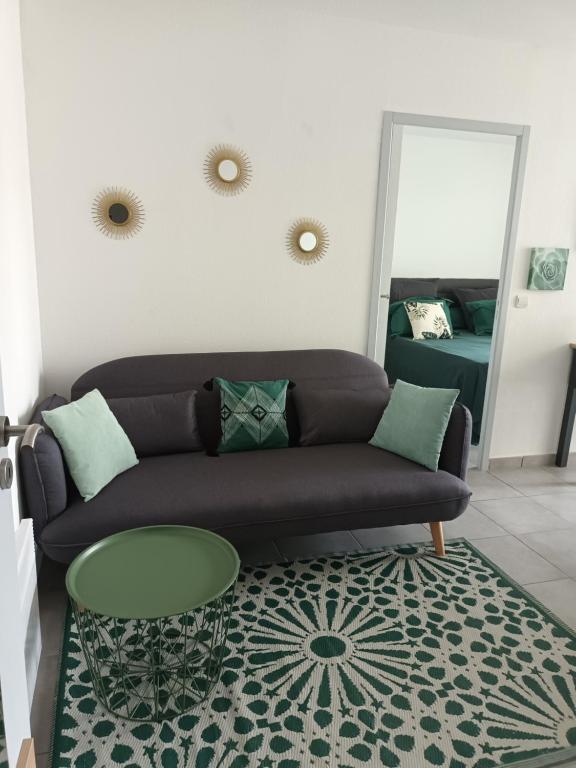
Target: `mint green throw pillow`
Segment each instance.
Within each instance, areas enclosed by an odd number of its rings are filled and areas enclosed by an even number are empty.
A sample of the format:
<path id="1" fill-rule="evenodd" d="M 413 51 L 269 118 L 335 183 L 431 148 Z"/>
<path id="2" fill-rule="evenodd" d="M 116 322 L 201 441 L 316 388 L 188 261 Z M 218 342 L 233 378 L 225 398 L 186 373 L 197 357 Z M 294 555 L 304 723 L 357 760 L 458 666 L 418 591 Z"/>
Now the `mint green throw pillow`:
<path id="1" fill-rule="evenodd" d="M 275 448 L 286 448 L 290 445 L 286 418 L 286 397 L 289 380 L 279 380 L 254 382 L 250 381 L 231 381 L 217 377 L 213 379 L 220 389 L 220 409 L 222 436 L 218 449 L 219 453 Z"/>
<path id="2" fill-rule="evenodd" d="M 95 389 L 78 400 L 50 411 L 43 411 L 42 416 L 45 422 L 53 432 L 61 447 L 72 478 L 84 500 L 89 501 L 117 475 L 138 464 L 138 460 L 129 439 L 99 391 Z"/>
<path id="3" fill-rule="evenodd" d="M 422 465 L 436 472 L 443 441 L 454 403 L 459 393 L 456 389 L 427 388 L 414 385 L 397 379 L 390 401 L 370 442 L 374 446 L 396 454 Z"/>

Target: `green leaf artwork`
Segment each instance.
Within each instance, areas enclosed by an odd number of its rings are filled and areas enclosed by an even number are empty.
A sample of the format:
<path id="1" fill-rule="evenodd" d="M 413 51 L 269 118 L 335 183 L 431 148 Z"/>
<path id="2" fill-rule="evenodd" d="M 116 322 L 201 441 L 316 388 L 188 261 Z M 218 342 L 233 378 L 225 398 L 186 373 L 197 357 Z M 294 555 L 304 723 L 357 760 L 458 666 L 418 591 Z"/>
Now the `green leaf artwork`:
<path id="1" fill-rule="evenodd" d="M 569 248 L 547 248 L 540 247 L 532 249 L 527 288 L 531 290 L 563 290 L 565 281 L 569 252 Z"/>

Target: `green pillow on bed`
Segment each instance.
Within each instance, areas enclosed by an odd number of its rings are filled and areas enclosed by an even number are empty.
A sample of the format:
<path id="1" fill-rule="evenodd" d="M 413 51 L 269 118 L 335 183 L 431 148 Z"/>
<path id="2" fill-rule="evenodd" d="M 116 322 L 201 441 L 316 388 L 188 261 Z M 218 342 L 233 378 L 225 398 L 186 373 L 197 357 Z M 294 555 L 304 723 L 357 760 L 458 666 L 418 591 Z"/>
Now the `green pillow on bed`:
<path id="1" fill-rule="evenodd" d="M 450 310 L 450 306 L 453 302 L 448 299 L 444 299 L 437 297 L 423 297 L 415 296 L 406 298 L 401 301 L 391 303 L 389 307 L 388 336 L 400 336 L 412 338 L 413 336 L 412 327 L 405 308 L 405 302 L 435 303 L 442 302 L 449 323 L 451 326 Z"/>
<path id="2" fill-rule="evenodd" d="M 450 305 L 450 318 L 454 331 L 467 328 L 465 316 L 463 311 L 461 307 L 457 305 Z"/>
<path id="3" fill-rule="evenodd" d="M 475 335 L 492 335 L 495 318 L 496 304 L 496 300 L 479 300 L 465 303 L 465 305 L 471 319 Z"/>

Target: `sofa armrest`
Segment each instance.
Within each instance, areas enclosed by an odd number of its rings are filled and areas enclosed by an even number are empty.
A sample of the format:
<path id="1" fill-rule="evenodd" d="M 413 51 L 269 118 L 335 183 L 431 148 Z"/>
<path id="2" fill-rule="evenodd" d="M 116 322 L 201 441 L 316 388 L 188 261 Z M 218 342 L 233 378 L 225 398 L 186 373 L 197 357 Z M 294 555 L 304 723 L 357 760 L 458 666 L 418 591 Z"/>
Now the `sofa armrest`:
<path id="1" fill-rule="evenodd" d="M 464 480 L 466 479 L 472 430 L 472 418 L 469 410 L 460 403 L 456 403 L 453 408 L 444 439 L 439 461 L 438 468 L 448 472 Z"/>
<path id="2" fill-rule="evenodd" d="M 33 446 L 24 442 L 20 446 L 18 458 L 21 480 L 21 486 L 26 507 L 26 514 L 33 519 L 34 536 L 37 542 L 46 524 L 64 511 L 68 502 L 68 480 L 61 448 L 51 432 L 42 422 L 41 410 L 50 410 L 68 402 L 57 395 L 52 395 L 37 406 L 31 418 L 31 423 L 41 423 L 46 429 L 36 436 Z"/>

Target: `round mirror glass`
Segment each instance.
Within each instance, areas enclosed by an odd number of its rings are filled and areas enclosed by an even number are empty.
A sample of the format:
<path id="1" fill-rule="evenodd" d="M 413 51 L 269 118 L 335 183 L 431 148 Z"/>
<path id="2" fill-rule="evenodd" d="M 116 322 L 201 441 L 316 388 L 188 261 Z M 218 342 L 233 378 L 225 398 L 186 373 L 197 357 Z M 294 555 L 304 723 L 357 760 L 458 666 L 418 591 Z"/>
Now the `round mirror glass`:
<path id="1" fill-rule="evenodd" d="M 108 215 L 110 219 L 113 223 L 117 225 L 121 225 L 125 224 L 128 220 L 130 214 L 127 206 L 122 203 L 113 203 L 108 210 Z"/>
<path id="2" fill-rule="evenodd" d="M 218 174 L 221 179 L 226 182 L 230 182 L 235 181 L 239 174 L 239 169 L 237 165 L 233 160 L 229 159 L 223 159 L 218 165 Z"/>
<path id="3" fill-rule="evenodd" d="M 310 253 L 316 248 L 317 244 L 317 237 L 314 233 L 309 231 L 305 231 L 300 234 L 298 241 L 299 247 L 303 252 Z"/>

